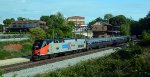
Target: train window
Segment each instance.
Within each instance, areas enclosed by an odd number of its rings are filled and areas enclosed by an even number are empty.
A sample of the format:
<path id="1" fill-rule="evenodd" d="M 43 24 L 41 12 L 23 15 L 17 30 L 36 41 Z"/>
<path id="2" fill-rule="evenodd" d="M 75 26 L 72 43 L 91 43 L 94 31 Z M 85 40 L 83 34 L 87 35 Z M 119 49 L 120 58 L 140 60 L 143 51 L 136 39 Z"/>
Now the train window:
<path id="1" fill-rule="evenodd" d="M 48 44 L 52 42 L 52 40 L 46 40 L 46 44 Z"/>
<path id="2" fill-rule="evenodd" d="M 74 39 L 77 41 L 77 38 Z"/>
<path id="3" fill-rule="evenodd" d="M 42 47 L 43 41 L 44 40 L 36 40 L 33 45 L 32 49 L 34 50 L 35 49 L 40 49 Z"/>
<path id="4" fill-rule="evenodd" d="M 65 41 L 63 40 L 59 40 L 59 43 L 63 43 Z"/>
<path id="5" fill-rule="evenodd" d="M 59 43 L 62 43 L 62 40 L 59 40 Z"/>
<path id="6" fill-rule="evenodd" d="M 58 40 L 54 40 L 54 43 L 59 43 L 59 41 Z"/>

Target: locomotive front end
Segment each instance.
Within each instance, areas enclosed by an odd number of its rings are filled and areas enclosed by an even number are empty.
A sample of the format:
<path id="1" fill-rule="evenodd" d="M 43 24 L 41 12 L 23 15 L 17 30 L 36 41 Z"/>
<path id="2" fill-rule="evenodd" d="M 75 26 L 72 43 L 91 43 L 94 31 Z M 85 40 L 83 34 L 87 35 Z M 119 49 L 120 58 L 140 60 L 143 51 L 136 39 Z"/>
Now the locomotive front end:
<path id="1" fill-rule="evenodd" d="M 43 40 L 36 40 L 33 45 L 32 50 L 32 59 L 41 59 L 39 58 L 48 54 L 48 52 L 49 44 L 45 41 Z"/>

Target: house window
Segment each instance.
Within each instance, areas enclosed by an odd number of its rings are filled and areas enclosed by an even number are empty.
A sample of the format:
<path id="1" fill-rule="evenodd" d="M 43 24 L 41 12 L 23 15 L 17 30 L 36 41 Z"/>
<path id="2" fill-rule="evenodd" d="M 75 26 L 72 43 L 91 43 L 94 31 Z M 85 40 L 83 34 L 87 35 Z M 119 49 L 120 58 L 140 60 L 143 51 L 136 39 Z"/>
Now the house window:
<path id="1" fill-rule="evenodd" d="M 16 25 L 13 25 L 13 28 L 16 28 Z"/>
<path id="2" fill-rule="evenodd" d="M 104 26 L 102 26 L 102 30 L 104 31 Z"/>
<path id="3" fill-rule="evenodd" d="M 95 27 L 95 30 L 97 30 L 97 27 Z"/>

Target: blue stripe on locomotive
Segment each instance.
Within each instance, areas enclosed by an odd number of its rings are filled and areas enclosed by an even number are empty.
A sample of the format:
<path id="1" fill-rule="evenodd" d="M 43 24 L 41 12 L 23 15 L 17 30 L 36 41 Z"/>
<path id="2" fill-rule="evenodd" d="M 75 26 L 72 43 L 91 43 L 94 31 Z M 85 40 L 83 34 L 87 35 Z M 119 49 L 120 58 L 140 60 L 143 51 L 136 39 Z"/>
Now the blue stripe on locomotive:
<path id="1" fill-rule="evenodd" d="M 68 45 L 69 44 L 64 44 L 63 43 L 62 48 L 69 48 Z"/>

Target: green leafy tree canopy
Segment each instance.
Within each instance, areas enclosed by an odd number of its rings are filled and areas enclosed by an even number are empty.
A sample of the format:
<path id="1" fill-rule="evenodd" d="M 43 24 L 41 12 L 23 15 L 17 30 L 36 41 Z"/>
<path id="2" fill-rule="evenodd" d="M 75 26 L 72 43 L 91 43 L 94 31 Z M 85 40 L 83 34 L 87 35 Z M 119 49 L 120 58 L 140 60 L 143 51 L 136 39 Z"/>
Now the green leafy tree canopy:
<path id="1" fill-rule="evenodd" d="M 16 20 L 13 18 L 10 19 L 6 19 L 3 21 L 4 25 L 10 26 L 8 25 L 12 24 L 10 23 Z"/>
<path id="2" fill-rule="evenodd" d="M 104 16 L 104 20 L 106 20 L 109 24 L 109 19 L 113 17 L 113 15 L 111 14 L 105 14 Z"/>
<path id="3" fill-rule="evenodd" d="M 46 37 L 46 32 L 42 29 L 38 27 L 34 28 L 31 28 L 30 31 L 31 35 L 31 39 L 34 40 L 45 39 Z"/>
<path id="4" fill-rule="evenodd" d="M 48 31 L 47 29 L 46 31 L 48 35 L 48 38 L 61 38 L 68 37 L 72 37 L 72 31 L 74 27 L 74 23 L 72 22 L 68 22 L 64 16 L 63 17 L 63 13 L 62 15 L 59 11 L 58 13 L 50 15 L 51 16 L 41 16 L 40 19 L 41 20 L 46 22 L 48 27 Z"/>

